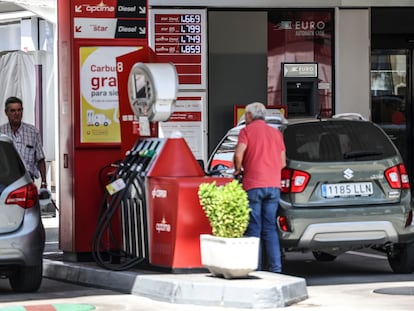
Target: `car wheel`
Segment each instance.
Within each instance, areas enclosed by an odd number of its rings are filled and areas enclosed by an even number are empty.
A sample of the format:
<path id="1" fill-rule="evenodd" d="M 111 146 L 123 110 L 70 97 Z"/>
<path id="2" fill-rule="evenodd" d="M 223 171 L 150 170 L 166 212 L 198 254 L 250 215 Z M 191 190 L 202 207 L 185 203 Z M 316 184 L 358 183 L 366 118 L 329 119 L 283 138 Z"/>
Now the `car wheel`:
<path id="1" fill-rule="evenodd" d="M 42 268 L 42 264 L 38 265 L 25 267 L 18 267 L 15 272 L 9 278 L 9 282 L 12 288 L 16 292 L 33 292 L 38 290 L 41 284 L 42 278 L 43 269 Z"/>
<path id="2" fill-rule="evenodd" d="M 414 272 L 414 243 L 408 243 L 406 244 L 395 244 L 392 249 L 387 252 L 388 261 L 394 273 L 410 273 Z"/>
<path id="3" fill-rule="evenodd" d="M 319 251 L 312 251 L 314 258 L 318 261 L 328 262 L 329 261 L 333 261 L 335 260 L 337 256 L 331 255 L 331 254 Z"/>

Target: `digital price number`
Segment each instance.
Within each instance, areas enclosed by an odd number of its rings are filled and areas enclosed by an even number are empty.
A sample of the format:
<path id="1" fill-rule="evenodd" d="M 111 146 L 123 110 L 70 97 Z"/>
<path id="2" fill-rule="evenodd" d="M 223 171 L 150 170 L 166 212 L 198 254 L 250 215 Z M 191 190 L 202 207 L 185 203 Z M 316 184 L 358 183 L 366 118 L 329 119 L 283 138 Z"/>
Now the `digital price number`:
<path id="1" fill-rule="evenodd" d="M 187 23 L 180 26 L 180 32 L 189 35 L 181 35 L 180 41 L 184 44 L 180 46 L 180 53 L 185 54 L 201 54 L 201 48 L 199 44 L 201 43 L 201 35 L 192 35 L 201 33 L 201 27 L 199 24 L 201 21 L 201 16 L 198 14 L 186 14 L 181 16 L 181 23 Z M 193 43 L 191 44 L 186 44 L 187 43 Z"/>
<path id="2" fill-rule="evenodd" d="M 201 43 L 201 36 L 199 35 L 182 35 L 180 39 L 180 42 L 183 43 Z"/>
<path id="3" fill-rule="evenodd" d="M 200 23 L 201 21 L 201 16 L 198 14 L 183 14 L 185 15 L 181 15 L 181 23 Z"/>
<path id="4" fill-rule="evenodd" d="M 181 33 L 201 33 L 201 26 L 196 24 L 187 24 L 185 25 L 181 25 L 180 30 Z"/>
<path id="5" fill-rule="evenodd" d="M 201 53 L 201 49 L 200 45 L 181 45 L 180 48 L 180 53 L 187 54 L 199 54 Z"/>

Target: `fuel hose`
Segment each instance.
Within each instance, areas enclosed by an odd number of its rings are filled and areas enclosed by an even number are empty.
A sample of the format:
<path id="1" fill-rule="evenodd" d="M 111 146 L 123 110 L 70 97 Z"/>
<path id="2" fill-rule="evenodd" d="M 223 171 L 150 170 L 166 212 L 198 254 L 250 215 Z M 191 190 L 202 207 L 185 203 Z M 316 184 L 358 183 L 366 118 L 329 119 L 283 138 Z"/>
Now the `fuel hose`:
<path id="1" fill-rule="evenodd" d="M 124 186 L 122 189 L 110 195 L 106 190 L 98 213 L 98 221 L 91 245 L 92 256 L 95 262 L 100 266 L 109 270 L 120 271 L 130 269 L 140 264 L 147 263 L 148 259 L 148 241 L 147 218 L 145 192 L 145 171 L 155 153 L 154 149 L 149 149 L 139 150 L 136 145 L 132 150 L 128 151 L 124 160 L 116 162 L 116 168 L 111 177 L 109 183 L 122 179 Z M 122 232 L 128 232 L 135 229 L 137 234 L 132 235 L 128 234 L 122 234 L 119 238 L 119 227 L 122 227 Z M 119 222 L 120 214 L 124 221 Z M 139 215 L 139 217 L 133 217 L 133 215 Z M 135 222 L 131 223 L 132 217 Z"/>

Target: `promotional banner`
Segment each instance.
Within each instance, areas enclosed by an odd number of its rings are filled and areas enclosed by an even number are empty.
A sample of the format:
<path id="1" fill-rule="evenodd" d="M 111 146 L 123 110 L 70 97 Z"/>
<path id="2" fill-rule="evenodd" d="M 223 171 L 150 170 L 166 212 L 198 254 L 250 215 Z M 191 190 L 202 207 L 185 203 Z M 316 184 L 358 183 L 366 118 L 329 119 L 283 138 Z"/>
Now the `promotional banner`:
<path id="1" fill-rule="evenodd" d="M 121 47 L 117 46 L 103 47 L 98 47 L 80 47 L 79 51 L 80 55 L 80 66 L 79 70 L 80 76 L 80 102 L 81 104 L 80 115 L 81 143 L 120 143 L 119 106 L 116 63 L 116 57 L 137 50 L 139 47 Z"/>

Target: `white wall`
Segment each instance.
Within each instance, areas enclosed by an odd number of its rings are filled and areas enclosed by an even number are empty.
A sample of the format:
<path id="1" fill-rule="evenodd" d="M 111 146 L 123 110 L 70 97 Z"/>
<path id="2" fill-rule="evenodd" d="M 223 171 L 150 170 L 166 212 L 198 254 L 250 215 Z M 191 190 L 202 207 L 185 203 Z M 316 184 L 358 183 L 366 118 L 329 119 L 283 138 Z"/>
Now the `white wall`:
<path id="1" fill-rule="evenodd" d="M 370 20 L 369 9 L 336 9 L 335 20 L 336 18 L 335 60 L 336 64 L 335 73 L 336 80 L 335 89 L 335 113 L 353 112 L 362 114 L 366 118 L 370 119 Z"/>

